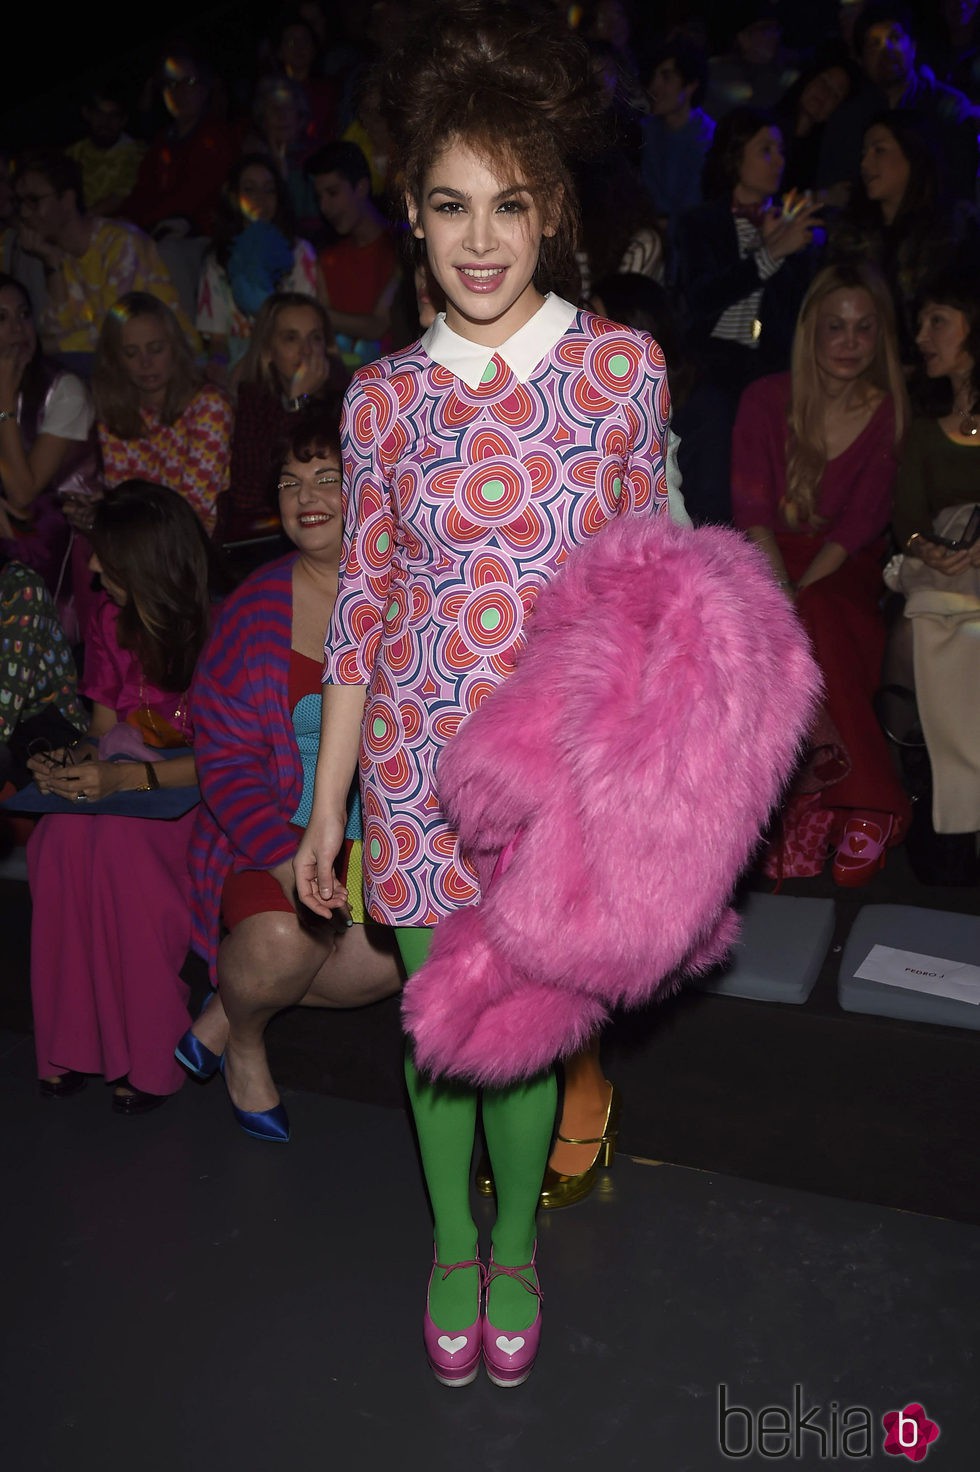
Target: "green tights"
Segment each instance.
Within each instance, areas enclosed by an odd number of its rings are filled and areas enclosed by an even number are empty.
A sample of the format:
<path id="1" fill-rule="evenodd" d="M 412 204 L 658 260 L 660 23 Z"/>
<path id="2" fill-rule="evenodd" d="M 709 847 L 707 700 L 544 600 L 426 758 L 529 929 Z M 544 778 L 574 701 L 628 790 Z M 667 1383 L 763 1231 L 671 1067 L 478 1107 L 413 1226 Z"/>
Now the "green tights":
<path id="1" fill-rule="evenodd" d="M 502 1265 L 518 1266 L 531 1262 L 535 1241 L 535 1215 L 552 1135 L 558 1095 L 553 1069 L 522 1084 L 505 1089 L 484 1089 L 482 1099 L 483 1128 L 495 1182 L 498 1212 L 492 1235 L 494 1261 Z M 455 1082 L 428 1079 L 418 1072 L 407 1050 L 405 1072 L 433 1214 L 437 1260 L 445 1265 L 475 1257 L 478 1234 L 470 1204 L 470 1178 L 477 1114 L 477 1090 Z M 453 1332 L 470 1326 L 477 1318 L 478 1278 L 475 1268 L 455 1272 L 446 1280 L 436 1271 L 430 1288 L 429 1311 L 437 1327 Z M 501 1275 L 491 1285 L 487 1312 L 493 1326 L 511 1334 L 528 1327 L 537 1313 L 538 1298 L 512 1279 Z M 431 928 L 397 928 L 396 939 L 409 977 L 421 967 L 429 951 Z M 534 1282 L 533 1273 L 523 1275 Z"/>

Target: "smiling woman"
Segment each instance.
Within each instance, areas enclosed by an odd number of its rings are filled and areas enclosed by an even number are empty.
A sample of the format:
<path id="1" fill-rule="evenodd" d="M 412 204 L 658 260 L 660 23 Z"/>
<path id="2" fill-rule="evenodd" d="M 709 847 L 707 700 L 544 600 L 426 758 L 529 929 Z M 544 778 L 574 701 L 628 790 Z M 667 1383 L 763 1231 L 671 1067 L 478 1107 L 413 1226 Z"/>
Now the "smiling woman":
<path id="1" fill-rule="evenodd" d="M 391 941 L 381 927 L 299 917 L 290 864 L 309 813 L 318 743 L 324 629 L 335 599 L 341 540 L 341 468 L 336 402 L 293 415 L 275 455 L 281 525 L 296 551 L 251 575 L 223 605 L 195 681 L 192 704 L 199 778 L 206 804 L 201 806 L 191 845 L 195 948 L 207 961 L 217 994 L 177 1045 L 177 1058 L 199 1079 L 216 1073 L 219 1057 L 236 1121 L 251 1136 L 276 1143 L 289 1140 L 289 1123 L 268 1068 L 263 1038 L 273 1013 L 287 1006 L 347 1007 L 374 1001 L 397 989 L 399 979 Z M 360 812 L 355 790 L 352 803 L 348 855 L 359 836 Z M 364 918 L 359 886 L 350 881 L 349 909 L 360 921 Z"/>
<path id="2" fill-rule="evenodd" d="M 662 352 L 649 337 L 577 309 L 557 293 L 563 286 L 578 294 L 575 255 L 578 209 L 569 156 L 593 136 L 600 92 L 586 51 L 555 17 L 503 4 L 460 3 L 436 8 L 424 32 L 390 55 L 384 82 L 385 113 L 397 152 L 405 206 L 417 256 L 423 255 L 447 305 L 416 344 L 358 369 L 344 400 L 345 546 L 326 648 L 324 719 L 312 816 L 295 861 L 297 892 L 307 908 L 327 917 L 344 899 L 334 870 L 351 779 L 360 768 L 365 804 L 366 901 L 371 915 L 396 927 L 400 952 L 411 976 L 427 956 L 434 925 L 480 896 L 480 855 L 463 851 L 434 784 L 439 760 L 459 725 L 511 674 L 539 588 L 554 576 L 573 548 L 619 517 L 666 512 L 665 422 L 669 407 Z M 484 1304 L 482 1268 L 468 1190 L 477 1111 L 477 1089 L 421 1073 L 410 1048 L 405 1068 L 435 1218 L 435 1264 L 427 1293 L 423 1341 L 433 1374 L 445 1385 L 462 1386 L 475 1379 L 482 1359 L 496 1385 L 520 1385 L 530 1374 L 541 1332 L 534 1226 L 550 1146 L 557 1096 L 550 1067 L 512 1087 L 484 1090 L 482 1108 L 498 1206 Z M 615 1145 L 619 1099 L 598 1067 L 597 1038 L 588 1038 L 586 1088 L 566 1094 L 564 1129 L 574 1143 L 559 1143 L 556 1172 L 569 1172 L 586 1195 L 600 1154 L 608 1162 Z M 570 1176 L 562 1174 L 550 1205 L 562 1205 Z"/>

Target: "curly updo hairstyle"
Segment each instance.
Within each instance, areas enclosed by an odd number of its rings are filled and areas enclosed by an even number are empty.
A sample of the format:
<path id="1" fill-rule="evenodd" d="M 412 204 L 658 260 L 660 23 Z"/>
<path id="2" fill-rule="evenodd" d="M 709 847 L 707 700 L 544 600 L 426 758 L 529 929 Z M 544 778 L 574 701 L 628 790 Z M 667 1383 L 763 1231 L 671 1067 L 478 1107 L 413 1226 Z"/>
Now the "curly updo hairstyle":
<path id="1" fill-rule="evenodd" d="M 381 73 L 381 104 L 394 146 L 393 175 L 399 194 L 421 204 L 426 176 L 441 152 L 460 141 L 502 176 L 509 175 L 528 187 L 553 235 L 544 237 L 534 283 L 537 290 L 568 289 L 577 297 L 579 273 L 573 257 L 579 229 L 579 210 L 569 165 L 594 150 L 602 96 L 585 46 L 568 30 L 553 6 L 492 0 L 457 0 L 422 11 L 412 35 L 390 56 Z"/>

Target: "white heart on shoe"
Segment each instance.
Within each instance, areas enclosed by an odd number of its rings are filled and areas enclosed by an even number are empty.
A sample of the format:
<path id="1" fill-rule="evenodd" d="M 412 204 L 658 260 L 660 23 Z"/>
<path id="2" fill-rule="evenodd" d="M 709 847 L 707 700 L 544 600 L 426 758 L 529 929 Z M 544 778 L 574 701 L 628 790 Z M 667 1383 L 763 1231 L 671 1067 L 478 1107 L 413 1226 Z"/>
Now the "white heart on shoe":
<path id="1" fill-rule="evenodd" d="M 441 1335 L 437 1342 L 439 1348 L 450 1354 L 454 1354 L 465 1347 L 467 1343 L 467 1335 L 462 1335 L 452 1338 L 446 1335 Z"/>
<path id="2" fill-rule="evenodd" d="M 499 1336 L 496 1340 L 496 1347 L 511 1356 L 517 1353 L 525 1344 L 525 1339 L 521 1336 L 517 1336 L 511 1339 L 504 1336 Z"/>

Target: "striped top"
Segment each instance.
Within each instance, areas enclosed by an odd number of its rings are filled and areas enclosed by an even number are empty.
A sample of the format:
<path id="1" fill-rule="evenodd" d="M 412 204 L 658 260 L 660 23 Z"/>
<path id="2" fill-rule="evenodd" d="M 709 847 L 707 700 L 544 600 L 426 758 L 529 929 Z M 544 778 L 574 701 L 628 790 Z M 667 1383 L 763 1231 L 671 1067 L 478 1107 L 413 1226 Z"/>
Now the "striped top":
<path id="1" fill-rule="evenodd" d="M 759 314 L 764 285 L 778 270 L 782 262 L 771 257 L 762 240 L 757 226 L 742 216 L 735 216 L 739 258 L 743 260 L 751 254 L 755 262 L 760 284 L 757 289 L 725 310 L 718 319 L 711 333 L 712 337 L 735 342 L 752 349 L 758 346 L 760 334 Z"/>
<path id="2" fill-rule="evenodd" d="M 289 823 L 301 799 L 303 776 L 289 705 L 288 676 L 292 634 L 292 573 L 296 552 L 254 572 L 222 605 L 196 671 L 190 699 L 195 735 L 195 756 L 202 797 L 190 843 L 189 864 L 192 888 L 192 946 L 208 963 L 212 984 L 216 984 L 215 968 L 219 939 L 221 892 L 229 871 L 267 870 L 294 856 L 298 836 Z"/>

